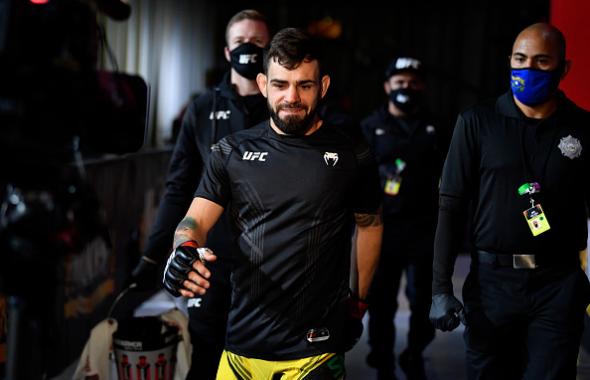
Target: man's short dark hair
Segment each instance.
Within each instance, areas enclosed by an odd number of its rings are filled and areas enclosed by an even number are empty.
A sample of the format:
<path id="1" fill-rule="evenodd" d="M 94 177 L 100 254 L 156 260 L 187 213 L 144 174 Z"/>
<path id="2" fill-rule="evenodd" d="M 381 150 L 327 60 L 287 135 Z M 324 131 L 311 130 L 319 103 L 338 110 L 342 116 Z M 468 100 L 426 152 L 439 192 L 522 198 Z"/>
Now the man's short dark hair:
<path id="1" fill-rule="evenodd" d="M 266 18 L 263 14 L 256 10 L 251 9 L 247 9 L 239 12 L 234 15 L 228 22 L 226 27 L 225 34 L 226 43 L 229 44 L 229 30 L 234 24 L 243 20 L 249 20 L 258 21 L 264 23 L 268 28 L 268 22 Z"/>
<path id="2" fill-rule="evenodd" d="M 265 52 L 263 64 L 264 64 L 264 72 L 268 73 L 269 62 L 275 59 L 277 63 L 289 70 L 295 69 L 303 62 L 309 62 L 317 59 L 321 71 L 319 55 L 319 50 L 316 43 L 308 33 L 296 28 L 285 28 L 276 33 L 270 43 L 269 49 Z"/>

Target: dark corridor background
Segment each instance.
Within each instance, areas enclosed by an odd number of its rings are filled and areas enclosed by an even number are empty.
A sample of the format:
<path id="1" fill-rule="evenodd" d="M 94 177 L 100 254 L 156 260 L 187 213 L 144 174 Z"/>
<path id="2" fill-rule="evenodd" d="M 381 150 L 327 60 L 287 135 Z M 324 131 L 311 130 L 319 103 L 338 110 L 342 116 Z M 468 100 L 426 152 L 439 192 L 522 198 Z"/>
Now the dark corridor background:
<path id="1" fill-rule="evenodd" d="M 508 89 L 508 58 L 514 37 L 524 27 L 537 21 L 549 21 L 549 0 L 505 1 L 484 0 L 480 1 L 368 1 L 345 4 L 333 2 L 291 1 L 232 1 L 220 3 L 217 8 L 216 53 L 218 67 L 227 68 L 226 63 L 220 53 L 224 45 L 224 28 L 227 21 L 234 13 L 247 6 L 261 11 L 267 16 L 274 31 L 287 26 L 301 27 L 321 37 L 326 65 L 332 78 L 329 100 L 358 119 L 363 117 L 385 100 L 382 84 L 385 68 L 394 56 L 401 54 L 413 55 L 421 59 L 425 66 L 428 86 L 427 101 L 430 109 L 444 121 L 453 123 L 459 111 L 479 100 L 495 96 Z M 339 36 L 330 39 L 330 34 Z M 339 25 L 342 32 L 338 35 Z"/>
<path id="2" fill-rule="evenodd" d="M 424 62 L 428 86 L 427 101 L 430 110 L 451 128 L 459 111 L 483 99 L 496 96 L 508 89 L 508 57 L 514 37 L 525 26 L 535 22 L 550 20 L 550 0 L 534 0 L 428 1 L 424 0 L 384 1 L 369 0 L 346 3 L 311 1 L 261 1 L 165 0 L 196 12 L 204 12 L 214 26 L 207 34 L 191 36 L 196 44 L 204 40 L 213 40 L 206 53 L 214 58 L 214 64 L 208 71 L 208 84 L 213 85 L 228 67 L 223 55 L 225 26 L 230 17 L 238 11 L 247 8 L 258 9 L 266 15 L 274 31 L 289 26 L 305 28 L 322 39 L 325 64 L 333 80 L 327 100 L 360 120 L 385 101 L 383 89 L 384 69 L 394 56 L 402 54 L 415 56 Z M 145 148 L 138 153 L 86 162 L 87 175 L 100 204 L 100 213 L 110 236 L 110 246 L 98 253 L 85 250 L 68 253 L 67 259 L 76 258 L 91 282 L 55 301 L 56 315 L 64 310 L 74 310 L 72 314 L 57 315 L 58 326 L 52 331 L 59 341 L 57 345 L 46 349 L 56 356 L 49 373 L 57 374 L 78 356 L 91 328 L 104 317 L 114 298 L 127 283 L 129 274 L 141 253 L 141 244 L 149 229 L 161 195 L 170 149 L 149 151 L 155 144 L 154 132 L 150 134 Z M 162 4 L 162 0 L 131 0 L 132 12 L 138 11 L 144 6 Z M 100 273 L 92 260 L 99 254 L 107 257 Z M 5 355 L 2 349 L 5 339 L 0 330 L 0 369 Z M 0 24 L 2 20 L 2 8 L 8 1 L 0 0 Z M 579 64 L 574 70 L 585 70 Z M 179 111 L 184 104 L 176 104 Z M 151 104 L 151 113 L 157 108 Z M 4 326 L 0 316 L 0 326 Z"/>

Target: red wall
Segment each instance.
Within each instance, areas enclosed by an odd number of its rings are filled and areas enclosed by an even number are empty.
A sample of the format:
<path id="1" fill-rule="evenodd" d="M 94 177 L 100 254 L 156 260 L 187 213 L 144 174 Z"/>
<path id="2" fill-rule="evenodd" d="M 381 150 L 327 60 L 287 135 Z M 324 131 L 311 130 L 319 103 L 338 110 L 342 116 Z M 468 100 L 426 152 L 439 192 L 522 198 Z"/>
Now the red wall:
<path id="1" fill-rule="evenodd" d="M 567 44 L 567 50 L 566 55 L 572 62 L 572 66 L 570 72 L 560 86 L 572 100 L 585 109 L 590 110 L 590 0 L 551 0 L 551 23 L 558 27 L 564 33 Z"/>

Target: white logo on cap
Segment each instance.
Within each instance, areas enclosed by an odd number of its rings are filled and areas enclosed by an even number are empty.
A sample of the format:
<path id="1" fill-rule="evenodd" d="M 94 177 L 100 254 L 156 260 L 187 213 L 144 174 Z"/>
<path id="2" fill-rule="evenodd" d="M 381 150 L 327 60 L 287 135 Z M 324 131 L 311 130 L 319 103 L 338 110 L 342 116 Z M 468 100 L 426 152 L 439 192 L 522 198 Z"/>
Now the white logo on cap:
<path id="1" fill-rule="evenodd" d="M 395 68 L 399 70 L 404 69 L 412 69 L 419 70 L 421 63 L 421 62 L 416 59 L 412 58 L 402 57 L 397 59 L 395 64 Z"/>

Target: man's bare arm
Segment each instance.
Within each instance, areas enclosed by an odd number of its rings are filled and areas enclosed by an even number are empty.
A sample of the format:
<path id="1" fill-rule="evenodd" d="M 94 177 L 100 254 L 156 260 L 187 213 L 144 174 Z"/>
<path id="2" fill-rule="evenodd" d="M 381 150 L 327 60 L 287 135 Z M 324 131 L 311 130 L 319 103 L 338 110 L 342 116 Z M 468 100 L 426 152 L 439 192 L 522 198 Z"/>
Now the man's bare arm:
<path id="1" fill-rule="evenodd" d="M 193 240 L 200 241 L 197 239 L 192 239 L 188 236 L 192 236 L 197 234 L 197 227 L 198 225 L 195 219 L 189 216 L 185 216 L 178 225 L 175 231 L 173 247 L 175 248 L 179 246 L 188 241 Z"/>
<path id="2" fill-rule="evenodd" d="M 378 226 L 383 224 L 381 212 L 380 212 L 376 214 L 355 214 L 355 221 L 358 227 L 363 227 Z"/>
<path id="3" fill-rule="evenodd" d="M 174 236 L 174 248 L 190 240 L 194 240 L 201 246 L 206 245 L 206 238 L 209 231 L 215 224 L 223 212 L 223 207 L 213 202 L 206 199 L 197 197 L 192 202 L 186 215 L 177 226 Z"/>
<path id="4" fill-rule="evenodd" d="M 362 299 L 366 298 L 376 268 L 378 263 L 380 253 L 383 230 L 383 224 L 380 209 L 379 212 L 374 214 L 355 214 L 356 227 L 356 239 L 355 243 L 356 253 L 355 257 L 358 276 L 358 281 L 357 288 L 358 296 Z"/>

